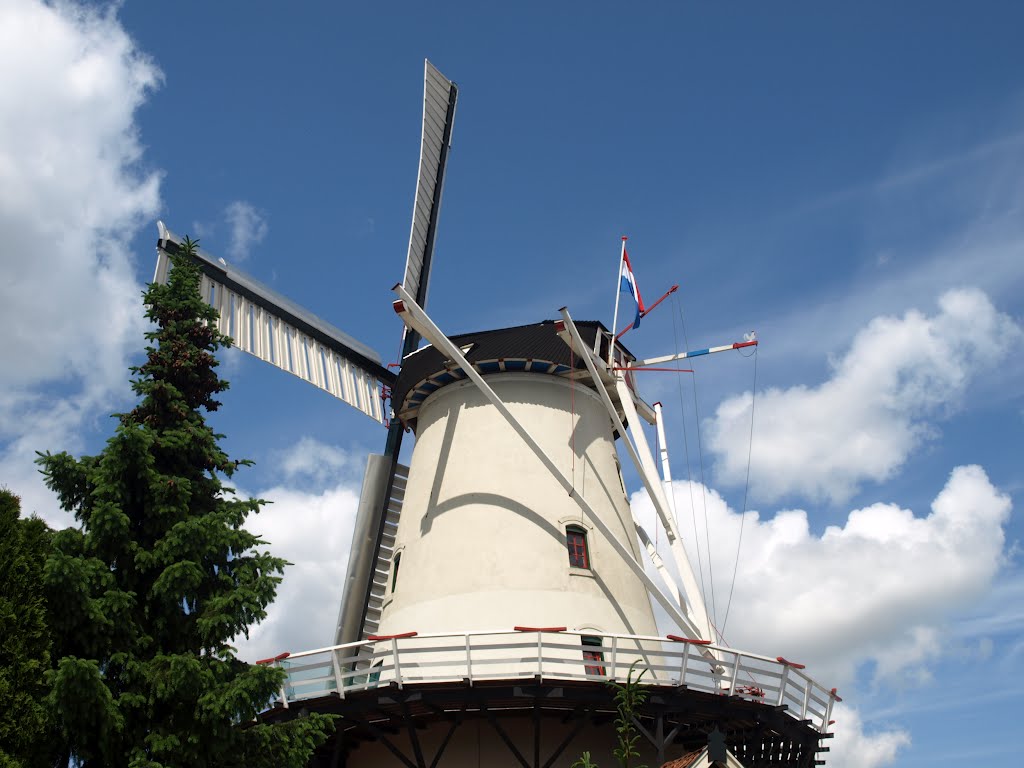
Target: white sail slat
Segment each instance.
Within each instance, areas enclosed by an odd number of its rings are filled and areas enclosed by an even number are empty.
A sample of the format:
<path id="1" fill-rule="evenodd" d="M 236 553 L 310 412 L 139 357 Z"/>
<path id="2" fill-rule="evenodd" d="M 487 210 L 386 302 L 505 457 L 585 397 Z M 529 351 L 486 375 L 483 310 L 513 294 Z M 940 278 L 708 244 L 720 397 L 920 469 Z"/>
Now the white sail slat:
<path id="1" fill-rule="evenodd" d="M 218 325 L 219 332 L 225 335 L 230 335 L 230 309 L 231 305 L 229 296 L 230 292 L 224 287 L 220 285 L 215 285 L 214 290 L 216 299 L 214 305 L 219 314 Z"/>
<path id="2" fill-rule="evenodd" d="M 260 306 L 255 306 L 253 320 L 253 354 L 260 359 L 266 360 L 266 346 L 265 342 L 266 330 L 266 320 L 264 310 Z"/>
<path id="3" fill-rule="evenodd" d="M 166 284 L 170 267 L 170 260 L 167 254 L 158 250 L 158 256 L 157 263 L 154 275 L 153 282 L 160 284 Z"/>
<path id="4" fill-rule="evenodd" d="M 205 301 L 210 302 L 213 285 L 211 279 L 204 274 L 201 278 L 200 283 L 200 295 Z M 155 280 L 155 282 L 166 283 L 167 275 L 165 274 L 163 278 Z"/>
<path id="5" fill-rule="evenodd" d="M 326 389 L 333 397 L 338 397 L 337 364 L 335 356 L 332 350 L 328 349 L 325 352 L 326 384 Z"/>

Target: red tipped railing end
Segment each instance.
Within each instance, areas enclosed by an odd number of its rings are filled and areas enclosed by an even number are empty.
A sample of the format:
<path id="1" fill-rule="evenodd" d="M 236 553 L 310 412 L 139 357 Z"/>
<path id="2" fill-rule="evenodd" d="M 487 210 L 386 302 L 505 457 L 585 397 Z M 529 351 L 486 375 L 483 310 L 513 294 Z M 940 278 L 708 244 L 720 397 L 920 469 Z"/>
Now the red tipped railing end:
<path id="1" fill-rule="evenodd" d="M 372 642 L 413 637 L 418 635 L 417 631 L 403 633 L 390 635 L 369 635 L 366 640 Z"/>
<path id="2" fill-rule="evenodd" d="M 688 638 L 670 634 L 665 637 L 674 642 L 679 642 L 698 645 L 710 645 L 712 641 L 708 640 Z"/>
<path id="3" fill-rule="evenodd" d="M 797 669 L 804 669 L 805 665 L 800 664 L 786 660 L 784 657 L 779 656 L 776 660 L 783 665 L 791 667 Z"/>

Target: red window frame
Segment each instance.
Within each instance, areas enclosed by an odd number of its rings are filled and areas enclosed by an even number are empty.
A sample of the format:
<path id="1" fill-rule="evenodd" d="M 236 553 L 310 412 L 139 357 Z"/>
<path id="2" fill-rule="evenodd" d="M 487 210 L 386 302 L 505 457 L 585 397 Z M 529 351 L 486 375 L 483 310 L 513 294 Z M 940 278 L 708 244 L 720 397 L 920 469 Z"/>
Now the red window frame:
<path id="1" fill-rule="evenodd" d="M 603 642 L 601 637 L 593 636 L 583 636 L 581 640 L 583 647 L 582 653 L 584 661 L 590 661 L 603 662 L 600 664 L 585 664 L 585 674 L 597 676 L 606 676 L 606 669 L 603 663 L 604 660 L 603 651 L 592 649 L 595 647 L 600 648 Z"/>
<path id="2" fill-rule="evenodd" d="M 588 569 L 590 568 L 589 551 L 587 543 L 587 535 L 585 530 L 576 526 L 571 526 L 566 528 L 566 542 L 570 566 Z"/>

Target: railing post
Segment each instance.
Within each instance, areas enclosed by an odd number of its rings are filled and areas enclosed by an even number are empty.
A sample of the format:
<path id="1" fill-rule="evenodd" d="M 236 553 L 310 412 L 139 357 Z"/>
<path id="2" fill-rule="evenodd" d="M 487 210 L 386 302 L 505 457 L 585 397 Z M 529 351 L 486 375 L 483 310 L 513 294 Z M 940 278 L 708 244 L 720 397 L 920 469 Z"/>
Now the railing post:
<path id="1" fill-rule="evenodd" d="M 270 665 L 279 668 L 284 669 L 282 661 L 290 656 L 290 652 L 284 652 L 274 657 L 258 660 L 254 663 L 258 665 Z M 284 708 L 288 708 L 288 701 L 286 689 L 288 679 L 287 674 L 287 670 L 285 670 L 286 674 L 285 678 L 282 682 L 280 689 L 280 695 L 281 703 Z"/>
<path id="2" fill-rule="evenodd" d="M 784 666 L 784 670 L 782 678 L 780 682 L 780 690 L 779 694 L 778 705 L 784 704 L 785 689 L 788 682 L 788 672 L 790 667 L 801 671 L 806 666 L 788 660 L 780 656 L 776 657 L 776 661 Z M 806 712 L 807 700 L 806 695 L 803 702 L 804 712 Z M 803 713 L 800 718 L 803 719 Z"/>
<path id="3" fill-rule="evenodd" d="M 400 690 L 403 684 L 401 674 L 397 644 L 397 639 L 409 638 L 417 636 L 418 632 L 413 631 L 391 635 L 367 635 L 366 642 L 375 643 L 390 640 L 394 663 L 395 673 L 395 679 Z"/>
<path id="4" fill-rule="evenodd" d="M 736 695 L 737 684 L 740 664 L 741 656 L 740 652 L 734 650 L 734 662 L 731 675 L 729 696 Z"/>
<path id="5" fill-rule="evenodd" d="M 398 687 L 401 691 L 403 687 L 397 643 L 397 638 L 391 637 L 391 643 L 394 663 L 395 677 Z"/>
<path id="6" fill-rule="evenodd" d="M 537 632 L 537 676 L 543 679 L 543 667 L 542 660 L 543 656 L 542 639 L 543 633 L 548 632 L 556 633 L 566 631 L 566 626 L 556 627 L 537 627 L 516 625 L 512 628 L 516 632 Z"/>
<path id="7" fill-rule="evenodd" d="M 780 706 L 784 704 L 785 692 L 788 681 L 788 675 L 789 669 L 788 665 L 783 665 L 783 672 L 780 681 L 779 696 L 778 694 L 777 706 Z"/>
<path id="8" fill-rule="evenodd" d="M 289 708 L 289 707 L 286 689 L 287 682 L 287 678 L 286 676 L 281 685 L 280 690 L 281 701 L 283 708 Z M 279 659 L 275 659 L 273 663 L 275 667 L 282 668 L 283 670 L 283 665 Z"/>
<path id="9" fill-rule="evenodd" d="M 473 678 L 471 658 L 470 639 L 470 635 L 466 632 L 465 637 L 466 663 L 467 667 L 467 674 L 470 685 L 472 686 L 473 682 Z"/>
<path id="10" fill-rule="evenodd" d="M 819 731 L 822 733 L 826 733 L 831 722 L 831 716 L 835 702 L 842 701 L 842 698 L 838 696 L 836 688 L 832 688 L 829 694 L 829 698 Z"/>
<path id="11" fill-rule="evenodd" d="M 617 679 L 617 654 L 618 636 L 613 634 L 612 639 L 611 673 L 611 680 L 614 681 Z"/>
<path id="12" fill-rule="evenodd" d="M 338 660 L 338 652 L 337 648 L 334 648 L 330 651 L 331 655 L 332 664 L 336 685 L 336 689 L 340 697 L 344 700 L 345 694 L 342 674 Z"/>
<path id="13" fill-rule="evenodd" d="M 708 640 L 694 639 L 670 634 L 666 636 L 668 640 L 684 645 L 683 658 L 680 673 L 680 685 L 685 684 L 685 678 L 688 664 L 689 646 L 693 645 L 702 646 L 706 646 L 712 643 Z M 717 674 L 713 665 L 712 670 L 714 675 L 718 675 Z"/>
<path id="14" fill-rule="evenodd" d="M 811 690 L 811 681 L 804 677 L 804 692 L 800 718 L 801 720 L 806 719 L 808 709 Z"/>
<path id="15" fill-rule="evenodd" d="M 540 679 L 543 680 L 543 660 L 542 631 L 537 631 L 537 654 L 538 666 L 537 673 Z"/>

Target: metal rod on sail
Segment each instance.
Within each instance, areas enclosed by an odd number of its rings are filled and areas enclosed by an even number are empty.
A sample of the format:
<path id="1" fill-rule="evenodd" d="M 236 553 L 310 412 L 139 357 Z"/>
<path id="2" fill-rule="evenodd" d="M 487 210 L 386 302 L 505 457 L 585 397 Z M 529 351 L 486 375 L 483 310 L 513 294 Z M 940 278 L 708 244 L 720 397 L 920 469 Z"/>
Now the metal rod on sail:
<path id="1" fill-rule="evenodd" d="M 638 368 L 715 353 L 759 345 L 757 339 L 752 339 L 742 342 L 734 343 L 734 344 L 689 351 L 682 353 L 646 359 L 636 362 L 633 367 Z"/>

